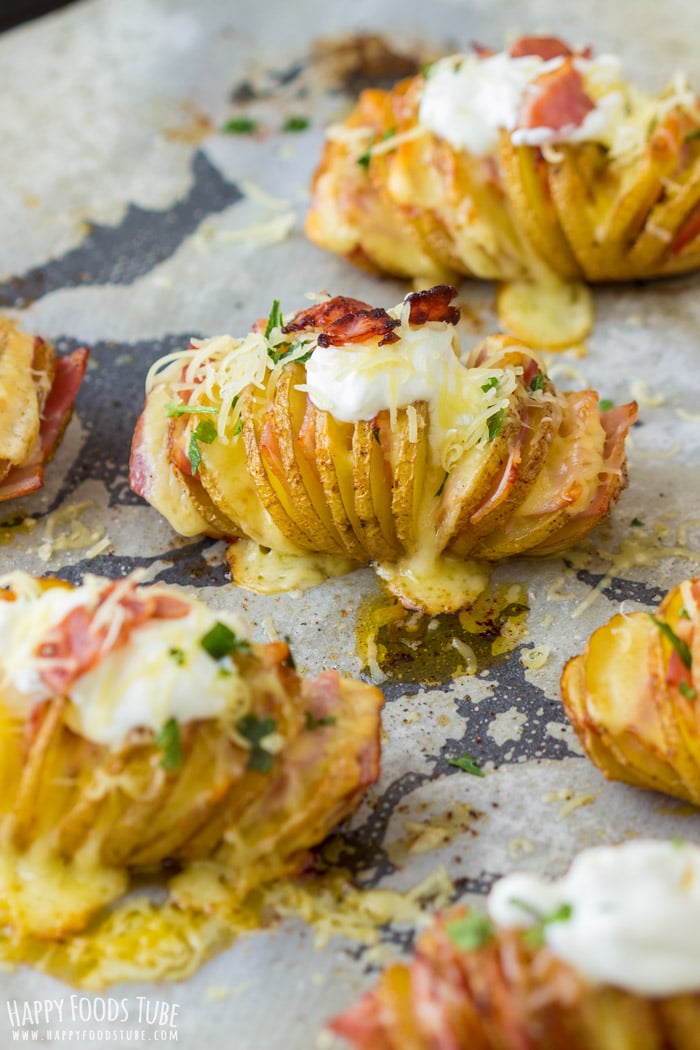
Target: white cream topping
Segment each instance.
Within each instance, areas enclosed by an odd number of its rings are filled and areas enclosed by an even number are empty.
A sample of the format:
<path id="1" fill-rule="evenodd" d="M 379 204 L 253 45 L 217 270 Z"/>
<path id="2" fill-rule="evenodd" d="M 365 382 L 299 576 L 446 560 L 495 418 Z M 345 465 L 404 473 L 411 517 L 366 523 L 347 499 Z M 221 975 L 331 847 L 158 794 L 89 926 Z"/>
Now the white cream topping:
<path id="1" fill-rule="evenodd" d="M 505 406 L 516 385 L 517 369 L 467 368 L 460 362 L 455 349 L 458 337 L 454 326 L 443 322 L 430 322 L 414 327 L 408 323 L 408 305 L 402 304 L 387 312 L 403 321 L 396 331 L 399 341 L 380 347 L 374 342 L 316 348 L 306 365 L 306 382 L 304 387 L 315 406 L 346 422 L 369 420 L 386 408 L 393 415 L 397 409 L 419 401 L 427 401 L 430 415 L 430 440 L 435 460 L 448 472 L 465 450 L 488 439 L 488 420 Z"/>
<path id="2" fill-rule="evenodd" d="M 181 722 L 216 716 L 232 705 L 246 690 L 230 658 L 216 660 L 201 646 L 201 639 L 219 620 L 241 638 L 247 638 L 247 628 L 237 616 L 227 612 L 211 610 L 201 602 L 187 597 L 178 591 L 176 596 L 190 607 L 187 615 L 181 618 L 151 619 L 131 630 L 127 642 L 100 657 L 96 665 L 79 676 L 68 690 L 71 707 L 69 721 L 76 731 L 98 743 L 118 747 L 132 729 L 147 728 L 157 733 L 171 717 Z M 83 585 L 73 590 L 58 587 L 39 592 L 25 587 L 15 602 L 0 601 L 0 636 L 4 640 L 0 660 L 0 686 L 5 704 L 16 713 L 26 715 L 34 704 L 55 695 L 42 680 L 36 650 L 49 631 L 77 606 L 92 605 L 107 581 L 89 576 Z M 153 586 L 147 591 L 173 594 L 172 588 Z"/>
<path id="3" fill-rule="evenodd" d="M 517 128 L 521 108 L 527 93 L 537 78 L 558 68 L 564 60 L 560 57 L 545 61 L 537 56 L 511 57 L 506 51 L 481 59 L 474 55 L 456 55 L 438 61 L 430 70 L 420 103 L 418 122 L 456 148 L 465 150 L 477 157 L 485 157 L 496 152 L 500 129 L 508 130 L 515 145 L 537 145 L 572 142 L 595 141 L 613 148 L 621 124 L 628 118 L 633 99 L 622 79 L 620 63 L 615 56 L 603 55 L 595 59 L 574 58 L 574 66 L 583 75 L 584 89 L 595 105 L 578 126 L 571 124 L 558 129 L 547 127 Z"/>
<path id="4" fill-rule="evenodd" d="M 638 839 L 619 846 L 590 849 L 580 854 L 565 877 L 549 882 L 533 874 L 518 873 L 497 882 L 488 898 L 488 912 L 497 926 L 508 928 L 529 926 L 536 922 L 536 915 L 544 917 L 544 938 L 551 950 L 589 980 L 617 986 L 637 994 L 659 997 L 700 990 L 700 944 L 697 933 L 700 923 L 700 848 L 691 844 Z M 566 904 L 572 909 L 569 918 L 556 920 L 552 917 Z"/>

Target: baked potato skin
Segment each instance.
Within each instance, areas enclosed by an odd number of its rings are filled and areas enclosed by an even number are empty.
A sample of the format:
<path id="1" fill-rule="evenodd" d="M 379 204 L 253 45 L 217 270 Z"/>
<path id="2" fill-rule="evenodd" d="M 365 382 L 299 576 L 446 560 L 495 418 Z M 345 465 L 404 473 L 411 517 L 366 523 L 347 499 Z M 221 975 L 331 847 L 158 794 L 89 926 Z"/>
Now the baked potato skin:
<path id="1" fill-rule="evenodd" d="M 359 1050 L 607 1050 L 692 1050 L 697 1041 L 697 1026 L 700 1022 L 700 996 L 688 994 L 651 1000 L 613 987 L 588 983 L 568 964 L 555 957 L 547 947 L 535 947 L 521 930 L 499 930 L 479 947 L 467 951 L 456 946 L 447 931 L 451 923 L 467 915 L 467 909 L 457 908 L 439 920 L 419 939 L 415 955 L 409 964 L 396 964 L 385 971 L 377 985 L 355 1005 L 330 1022 L 330 1028 Z"/>
<path id="2" fill-rule="evenodd" d="M 697 625 L 699 616 L 696 599 L 700 592 L 700 580 L 687 580 L 669 592 L 654 615 L 642 612 L 618 614 L 592 634 L 583 653 L 569 660 L 562 674 L 561 689 L 564 708 L 587 755 L 609 779 L 620 780 L 642 788 L 655 789 L 700 805 L 700 723 L 697 704 L 700 660 Z"/>
<path id="3" fill-rule="evenodd" d="M 458 311 L 448 303 L 457 293 L 447 285 L 410 295 L 393 314 L 337 296 L 288 318 L 273 347 L 254 331 L 244 342 L 216 336 L 212 344 L 229 339 L 228 355 L 216 366 L 224 376 L 234 369 L 239 348 L 256 339 L 265 358 L 260 379 L 235 393 L 236 411 L 198 447 L 195 468 L 188 457 L 203 414 L 226 411 L 211 375 L 189 378 L 197 403 L 176 403 L 172 419 L 164 414 L 180 396 L 183 365 L 166 368 L 151 388 L 132 443 L 131 487 L 163 512 L 178 532 L 245 538 L 276 552 L 338 556 L 361 564 L 374 563 L 392 591 L 408 606 L 433 613 L 444 611 L 439 596 L 401 585 L 406 562 L 413 577 L 438 572 L 440 558 L 496 560 L 522 553 L 554 554 L 587 534 L 607 514 L 626 484 L 624 441 L 637 412 L 635 403 L 601 413 L 596 391 L 558 392 L 547 377 L 536 353 L 510 336 L 490 336 L 472 351 L 454 383 L 473 380 L 471 417 L 483 427 L 478 437 L 460 441 L 460 423 L 443 424 L 441 418 L 457 419 L 450 384 L 445 379 L 433 402 L 426 400 L 375 410 L 372 418 L 341 420 L 312 401 L 302 360 L 284 361 L 299 331 L 309 341 L 300 345 L 307 359 L 320 354 L 332 339 L 352 363 L 352 345 L 361 350 L 364 368 L 373 367 L 374 355 L 391 361 L 401 350 L 401 331 L 407 340 L 442 338 L 452 356 Z M 453 434 L 448 470 L 436 449 L 441 425 Z M 451 611 L 474 600 L 471 584 L 449 598 Z M 200 399 L 200 389 L 213 382 L 214 393 Z M 489 400 L 495 382 L 500 410 Z M 482 423 L 491 411 L 494 425 Z"/>
<path id="4" fill-rule="evenodd" d="M 616 160 L 595 143 L 560 144 L 552 154 L 533 146 L 515 146 L 504 131 L 494 155 L 477 159 L 427 131 L 411 138 L 418 128 L 418 111 L 425 75 L 401 82 L 390 91 L 364 91 L 338 133 L 328 136 L 312 185 L 312 204 L 305 223 L 308 238 L 364 267 L 402 277 L 431 277 L 444 281 L 458 275 L 505 280 L 540 276 L 547 271 L 566 281 L 612 282 L 689 272 L 700 265 L 700 113 L 673 107 L 656 122 L 638 156 Z M 366 162 L 358 163 L 368 145 L 381 144 L 396 135 L 397 147 L 368 154 Z"/>
<path id="5" fill-rule="evenodd" d="M 114 883 L 119 896 L 129 875 L 202 861 L 217 863 L 241 899 L 252 886 L 301 869 L 309 861 L 309 851 L 356 808 L 363 792 L 379 776 L 381 694 L 375 687 L 345 679 L 330 671 L 305 681 L 297 674 L 285 642 L 246 646 L 234 656 L 239 676 L 245 681 L 251 701 L 247 717 L 258 725 L 269 722 L 279 745 L 257 764 L 236 719 L 228 722 L 226 714 L 179 723 L 177 762 L 165 760 L 162 740 L 150 729 L 132 730 L 119 747 L 97 743 L 72 728 L 70 690 L 33 706 L 28 715 L 22 715 L 0 695 L 0 868 L 9 863 L 21 883 L 24 856 L 49 858 L 62 870 L 109 872 L 122 877 Z M 32 934 L 52 938 L 82 927 L 91 916 L 89 907 L 46 928 L 31 927 Z M 29 921 L 17 906 L 10 925 Z M 11 601 L 12 593 L 0 590 L 0 597 Z"/>

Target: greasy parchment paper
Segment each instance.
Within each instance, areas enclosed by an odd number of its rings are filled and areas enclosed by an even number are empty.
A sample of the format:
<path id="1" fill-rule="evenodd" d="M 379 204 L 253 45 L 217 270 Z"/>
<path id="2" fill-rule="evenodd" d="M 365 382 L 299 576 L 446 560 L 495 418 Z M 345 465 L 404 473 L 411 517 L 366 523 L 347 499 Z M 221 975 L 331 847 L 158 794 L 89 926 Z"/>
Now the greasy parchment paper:
<path id="1" fill-rule="evenodd" d="M 245 333 L 277 296 L 286 311 L 304 306 L 303 293 L 324 289 L 391 306 L 410 289 L 398 282 L 375 279 L 306 243 L 301 229 L 309 178 L 319 153 L 323 125 L 345 111 L 352 96 L 342 90 L 342 51 L 318 40 L 378 32 L 397 52 L 428 57 L 475 39 L 498 47 L 519 32 L 546 30 L 623 55 L 628 73 L 656 89 L 680 66 L 700 85 L 700 8 L 683 0 L 593 0 L 577 6 L 548 0 L 433 0 L 358 0 L 353 4 L 279 0 L 84 0 L 0 37 L 0 230 L 0 305 L 65 350 L 85 342 L 94 352 L 74 418 L 41 494 L 0 510 L 0 523 L 19 514 L 37 523 L 27 531 L 0 527 L 0 571 L 16 567 L 75 578 L 86 570 L 115 576 L 141 565 L 155 578 L 190 585 L 215 606 L 243 611 L 263 638 L 271 625 L 290 637 L 302 673 L 334 667 L 356 675 L 355 624 L 358 605 L 379 590 L 368 569 L 299 595 L 264 597 L 237 590 L 227 578 L 221 543 L 183 541 L 127 488 L 128 445 L 150 362 L 194 334 Z M 619 609 L 650 608 L 668 587 L 699 569 L 693 549 L 700 550 L 700 327 L 699 276 L 595 291 L 596 322 L 585 359 L 559 358 L 580 371 L 575 386 L 592 385 L 618 404 L 641 391 L 645 396 L 630 452 L 630 486 L 611 519 L 574 559 L 518 559 L 496 571 L 495 580 L 523 583 L 529 599 L 528 635 L 504 663 L 433 687 L 387 682 L 383 777 L 343 836 L 361 884 L 407 889 L 443 864 L 462 896 L 483 894 L 498 875 L 520 866 L 558 874 L 580 848 L 640 834 L 700 838 L 700 817 L 675 801 L 607 782 L 583 757 L 558 703 L 558 679 L 564 660 L 581 649 L 590 631 Z M 371 961 L 359 946 L 338 938 L 317 951 L 310 928 L 294 920 L 241 941 L 183 985 L 114 987 L 106 994 L 126 1003 L 128 1018 L 101 1021 L 103 1007 L 86 994 L 79 1014 L 71 989 L 25 969 L 0 977 L 0 1047 L 10 1046 L 25 1029 L 37 1045 L 65 1041 L 142 1047 L 169 1037 L 188 1050 L 211 1044 L 243 1050 L 300 1050 L 316 1046 L 324 1021 L 373 980 Z M 466 346 L 495 326 L 493 286 L 473 281 L 460 289 L 472 312 L 464 330 Z M 77 504 L 88 539 L 82 549 L 51 551 L 46 529 L 65 534 L 71 526 L 46 515 Z M 420 852 L 421 830 L 442 823 L 454 808 L 466 817 L 440 847 Z M 213 130 L 236 113 L 257 118 L 264 132 L 253 137 L 223 136 Z M 477 755 L 487 773 L 481 780 L 446 765 L 465 750 Z M 16 1021 L 22 1002 L 61 1002 L 47 1024 L 35 1011 Z M 520 655 L 534 644 L 548 647 L 549 657 L 540 670 L 526 670 Z M 646 559 L 615 560 L 627 540 L 646 536 Z M 310 129 L 292 135 L 279 129 L 292 114 L 311 118 Z M 177 1008 L 170 1030 L 152 1020 L 161 1002 Z M 398 953 L 409 937 L 388 930 L 386 950 Z M 252 225 L 266 233 L 267 246 L 239 234 Z M 584 606 L 611 566 L 614 577 Z"/>

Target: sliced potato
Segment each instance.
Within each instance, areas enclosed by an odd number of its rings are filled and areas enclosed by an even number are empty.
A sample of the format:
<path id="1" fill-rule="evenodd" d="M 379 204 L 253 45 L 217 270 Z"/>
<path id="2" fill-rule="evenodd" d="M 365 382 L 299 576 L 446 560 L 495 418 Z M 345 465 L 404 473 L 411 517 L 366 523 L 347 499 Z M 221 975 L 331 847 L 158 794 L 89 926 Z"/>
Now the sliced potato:
<path id="1" fill-rule="evenodd" d="M 391 501 L 392 479 L 387 476 L 388 465 L 382 448 L 369 421 L 359 421 L 354 427 L 352 447 L 353 455 L 353 475 L 355 512 L 366 539 L 368 552 L 372 560 L 390 559 L 399 555 L 401 549 L 395 533 L 391 517 Z"/>
<path id="2" fill-rule="evenodd" d="M 33 368 L 35 341 L 33 337 L 19 330 L 9 318 L 0 316 L 0 460 L 7 460 L 10 464 L 19 465 L 27 461 L 39 434 L 40 408 Z"/>
<path id="3" fill-rule="evenodd" d="M 554 350 L 562 349 L 579 343 L 589 335 L 593 325 L 593 306 L 591 294 L 587 287 L 580 283 L 565 284 L 552 279 L 545 282 L 513 281 L 500 287 L 497 300 L 498 319 L 505 329 L 529 345 Z"/>
<path id="4" fill-rule="evenodd" d="M 327 412 L 314 408 L 315 456 L 319 477 L 323 490 L 323 496 L 337 531 L 342 537 L 344 546 L 349 556 L 361 561 L 368 560 L 369 550 L 364 531 L 355 510 L 354 499 L 353 456 L 352 444 L 354 424 L 338 422 Z"/>

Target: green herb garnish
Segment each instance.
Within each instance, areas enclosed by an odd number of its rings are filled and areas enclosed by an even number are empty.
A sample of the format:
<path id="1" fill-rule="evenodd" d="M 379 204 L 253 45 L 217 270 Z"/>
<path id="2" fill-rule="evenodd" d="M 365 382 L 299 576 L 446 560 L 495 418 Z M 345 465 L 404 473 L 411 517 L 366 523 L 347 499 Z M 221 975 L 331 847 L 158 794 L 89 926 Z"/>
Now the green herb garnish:
<path id="1" fill-rule="evenodd" d="M 251 644 L 247 639 L 239 638 L 232 629 L 218 620 L 214 625 L 200 640 L 200 644 L 213 659 L 218 660 L 236 653 L 250 654 L 251 650 Z"/>
<path id="2" fill-rule="evenodd" d="M 371 159 L 371 145 L 363 153 L 358 156 L 357 160 L 357 164 L 364 168 L 367 171 L 369 167 Z"/>
<path id="3" fill-rule="evenodd" d="M 534 391 L 543 390 L 545 376 L 543 372 L 537 372 L 532 378 L 529 385 L 529 389 L 534 392 Z"/>
<path id="4" fill-rule="evenodd" d="M 630 524 L 631 526 L 638 527 L 644 526 L 644 521 L 638 518 L 639 517 L 635 517 L 631 520 Z"/>
<path id="5" fill-rule="evenodd" d="M 189 414 L 194 415 L 217 415 L 219 410 L 215 407 L 211 406 L 205 406 L 182 404 L 169 403 L 164 406 L 165 410 L 166 416 L 170 418 Z"/>
<path id="6" fill-rule="evenodd" d="M 667 623 L 656 618 L 653 614 L 649 613 L 650 618 L 656 625 L 662 634 L 677 652 L 682 662 L 686 668 L 690 668 L 692 660 L 690 649 L 687 643 L 680 638 Z"/>
<path id="7" fill-rule="evenodd" d="M 614 401 L 609 399 L 601 399 L 599 402 L 599 411 L 603 412 L 607 411 L 614 407 Z"/>
<path id="8" fill-rule="evenodd" d="M 255 714 L 249 714 L 242 717 L 237 723 L 238 732 L 252 745 L 247 766 L 249 770 L 265 773 L 269 772 L 272 767 L 273 756 L 262 747 L 262 741 L 276 730 L 276 721 L 270 717 L 259 719 Z"/>
<path id="9" fill-rule="evenodd" d="M 485 383 L 481 385 L 481 389 L 483 392 L 487 392 L 491 389 L 497 389 L 499 385 L 499 380 L 495 377 L 490 377 Z"/>
<path id="10" fill-rule="evenodd" d="M 477 949 L 493 937 L 494 927 L 487 915 L 477 911 L 472 911 L 464 917 L 450 921 L 445 926 L 445 931 L 453 943 L 459 948 L 466 951 Z"/>
<path id="11" fill-rule="evenodd" d="M 444 475 L 443 479 L 438 489 L 435 494 L 435 499 L 441 496 L 444 490 L 446 482 L 449 476 L 449 472 L 446 471 Z"/>
<path id="12" fill-rule="evenodd" d="M 502 426 L 505 410 L 506 409 L 502 408 L 488 419 L 488 442 L 492 441 L 497 436 L 501 433 Z"/>
<path id="13" fill-rule="evenodd" d="M 456 759 L 447 759 L 449 765 L 454 766 L 470 774 L 481 777 L 486 776 L 476 760 L 470 754 L 466 753 Z"/>
<path id="14" fill-rule="evenodd" d="M 319 728 L 336 724 L 337 720 L 337 716 L 327 716 L 318 718 L 309 711 L 305 711 L 305 725 L 307 730 L 314 730 Z"/>
<path id="15" fill-rule="evenodd" d="M 236 117 L 229 120 L 219 128 L 222 133 L 239 134 L 251 134 L 258 129 L 258 122 L 252 118 L 242 117 Z"/>
<path id="16" fill-rule="evenodd" d="M 300 132 L 305 130 L 311 125 L 308 117 L 298 116 L 290 116 L 283 125 L 282 130 L 285 132 Z"/>
<path id="17" fill-rule="evenodd" d="M 550 913 L 544 915 L 526 901 L 518 898 L 512 898 L 511 903 L 520 908 L 527 914 L 536 920 L 536 925 L 524 931 L 524 937 L 531 947 L 540 947 L 544 942 L 545 928 L 555 922 L 568 921 L 573 913 L 573 906 L 568 903 L 561 904 Z"/>
<path id="18" fill-rule="evenodd" d="M 180 726 L 176 718 L 170 718 L 162 727 L 156 737 L 156 743 L 162 752 L 160 766 L 167 770 L 174 770 L 180 768 L 182 764 L 182 752 Z"/>
<path id="19" fill-rule="evenodd" d="M 279 300 L 275 299 L 274 298 L 264 333 L 265 338 L 268 339 L 273 329 L 282 327 L 284 322 Z"/>
<path id="20" fill-rule="evenodd" d="M 197 474 L 201 461 L 201 450 L 199 446 L 200 442 L 210 444 L 217 438 L 217 429 L 215 424 L 209 419 L 204 419 L 199 422 L 192 432 L 190 439 L 188 450 L 188 455 L 193 475 Z"/>
<path id="21" fill-rule="evenodd" d="M 695 140 L 700 139 L 700 127 L 694 129 L 686 134 L 684 137 L 684 144 Z"/>
<path id="22" fill-rule="evenodd" d="M 679 609 L 678 614 L 679 618 L 684 619 L 689 619 L 691 618 L 686 607 L 683 606 Z"/>
<path id="23" fill-rule="evenodd" d="M 691 700 L 697 699 L 697 693 L 696 689 L 684 681 L 680 681 L 678 684 L 678 688 L 680 692 L 686 699 Z"/>
<path id="24" fill-rule="evenodd" d="M 182 648 L 173 646 L 169 648 L 168 655 L 173 659 L 176 664 L 181 666 L 185 664 L 185 654 Z"/>

